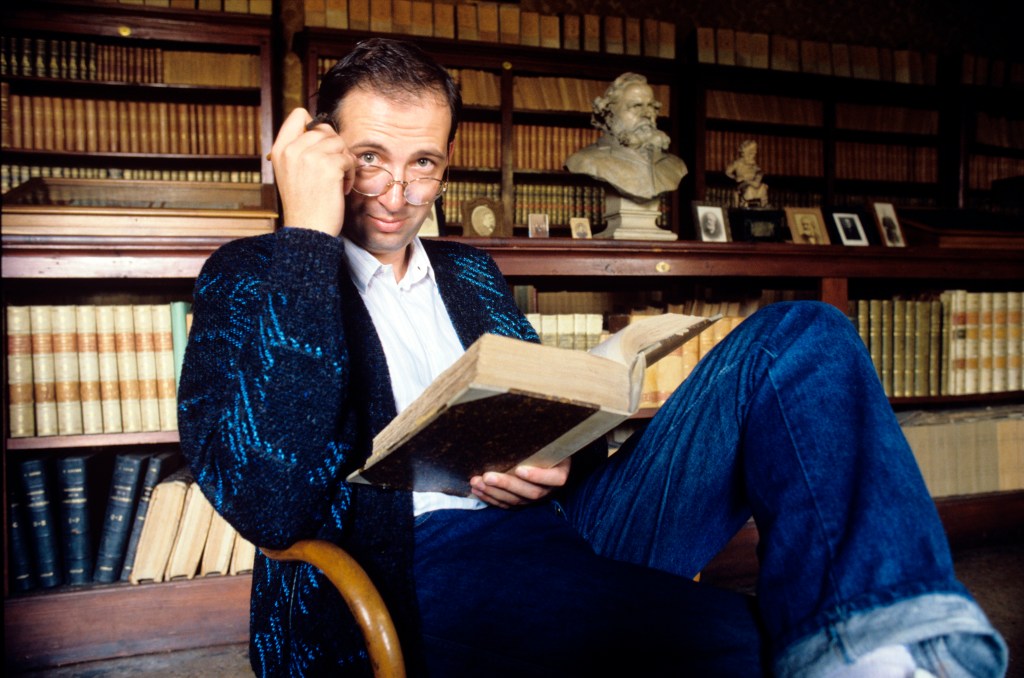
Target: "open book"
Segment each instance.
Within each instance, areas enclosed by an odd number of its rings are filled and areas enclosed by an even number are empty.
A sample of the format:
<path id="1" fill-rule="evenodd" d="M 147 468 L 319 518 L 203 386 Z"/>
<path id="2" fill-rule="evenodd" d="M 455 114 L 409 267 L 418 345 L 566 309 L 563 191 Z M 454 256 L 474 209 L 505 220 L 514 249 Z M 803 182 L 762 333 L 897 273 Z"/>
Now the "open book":
<path id="1" fill-rule="evenodd" d="M 438 491 L 456 495 L 470 495 L 469 479 L 486 471 L 507 471 L 522 464 L 551 468 L 638 411 L 645 368 L 698 334 L 718 319 L 676 314 L 651 315 L 630 324 L 588 352 L 543 345 L 495 335 L 482 335 L 454 364 L 442 373 L 418 398 L 375 437 L 373 453 L 362 468 L 348 476 L 349 481 L 417 491 Z"/>

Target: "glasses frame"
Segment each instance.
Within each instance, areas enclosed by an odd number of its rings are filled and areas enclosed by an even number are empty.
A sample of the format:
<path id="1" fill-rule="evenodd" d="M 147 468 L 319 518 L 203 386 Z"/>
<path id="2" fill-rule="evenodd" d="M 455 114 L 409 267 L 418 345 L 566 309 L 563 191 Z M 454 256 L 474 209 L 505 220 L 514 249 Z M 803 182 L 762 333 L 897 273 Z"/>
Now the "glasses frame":
<path id="1" fill-rule="evenodd" d="M 365 197 L 379 197 L 386 194 L 396 184 L 401 185 L 403 198 L 408 204 L 415 206 L 424 206 L 435 202 L 444 195 L 448 187 L 450 168 L 450 163 L 447 163 L 445 170 L 444 179 L 436 179 L 432 177 L 421 177 L 416 179 L 405 181 L 396 179 L 391 171 L 382 166 L 374 164 L 369 164 L 359 165 L 356 169 L 356 171 L 363 168 L 372 168 L 384 171 L 390 177 L 389 181 L 381 192 L 373 194 L 364 192 L 356 189 L 354 183 L 351 190 Z M 408 187 L 413 183 L 425 179 L 439 181 L 439 189 L 435 195 L 427 202 L 419 203 L 415 203 L 410 200 L 407 194 Z"/>

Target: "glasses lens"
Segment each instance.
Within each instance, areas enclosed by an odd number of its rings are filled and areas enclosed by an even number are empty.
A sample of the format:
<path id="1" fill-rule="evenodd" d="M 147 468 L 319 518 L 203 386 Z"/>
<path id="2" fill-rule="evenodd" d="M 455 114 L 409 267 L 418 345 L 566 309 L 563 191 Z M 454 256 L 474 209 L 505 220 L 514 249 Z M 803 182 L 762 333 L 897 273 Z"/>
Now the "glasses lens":
<path id="1" fill-rule="evenodd" d="M 409 182 L 405 189 L 405 197 L 408 202 L 413 205 L 423 205 L 432 202 L 440 195 L 442 183 L 440 180 L 432 178 L 421 178 Z"/>
<path id="2" fill-rule="evenodd" d="M 380 195 L 385 192 L 392 180 L 392 175 L 386 169 L 376 166 L 369 165 L 356 168 L 353 189 L 360 193 L 371 197 Z"/>

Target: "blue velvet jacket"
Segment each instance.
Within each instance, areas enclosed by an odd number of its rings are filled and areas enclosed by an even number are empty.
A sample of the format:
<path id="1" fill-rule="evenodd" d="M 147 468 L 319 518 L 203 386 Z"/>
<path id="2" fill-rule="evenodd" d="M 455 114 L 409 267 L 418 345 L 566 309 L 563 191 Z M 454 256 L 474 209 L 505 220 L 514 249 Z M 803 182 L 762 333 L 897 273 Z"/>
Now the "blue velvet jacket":
<path id="1" fill-rule="evenodd" d="M 367 311 L 348 275 L 340 239 L 304 229 L 285 229 L 276 233 L 232 242 L 219 249 L 205 264 L 194 289 L 194 319 L 180 383 L 179 425 L 182 451 L 207 498 L 245 537 L 259 546 L 282 548 L 301 538 L 326 539 L 345 546 L 369 572 L 395 617 L 411 673 L 419 673 L 418 616 L 412 578 L 412 495 L 347 484 L 343 479 L 370 454 L 372 437 L 397 414 L 384 354 Z M 255 566 L 251 605 L 251 661 L 257 675 L 370 675 L 361 637 L 343 602 L 320 572 L 308 565 L 270 561 L 259 553 Z M 537 341 L 536 334 L 515 305 L 504 278 L 488 255 L 460 244 L 424 240 L 444 302 L 464 347 L 486 332 Z"/>

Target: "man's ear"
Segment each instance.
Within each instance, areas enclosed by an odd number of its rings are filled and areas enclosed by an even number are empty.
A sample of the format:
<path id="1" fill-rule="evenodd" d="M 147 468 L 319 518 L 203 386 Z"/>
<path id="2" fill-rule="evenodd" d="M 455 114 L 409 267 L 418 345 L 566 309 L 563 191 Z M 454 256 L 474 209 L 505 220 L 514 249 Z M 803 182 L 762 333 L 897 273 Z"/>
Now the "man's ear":
<path id="1" fill-rule="evenodd" d="M 448 159 L 449 165 L 453 154 L 455 144 L 455 140 L 453 137 L 453 140 L 449 143 L 448 152 Z"/>

